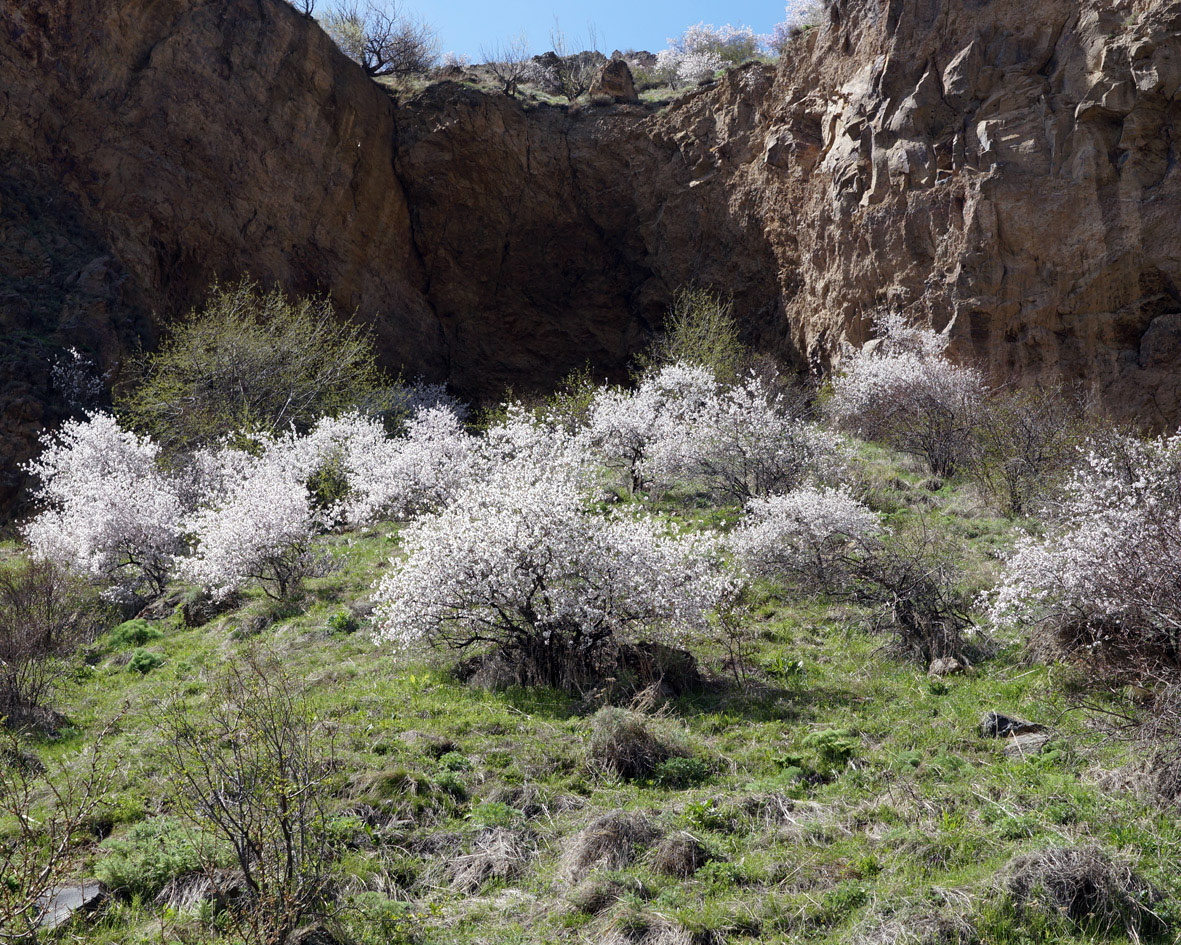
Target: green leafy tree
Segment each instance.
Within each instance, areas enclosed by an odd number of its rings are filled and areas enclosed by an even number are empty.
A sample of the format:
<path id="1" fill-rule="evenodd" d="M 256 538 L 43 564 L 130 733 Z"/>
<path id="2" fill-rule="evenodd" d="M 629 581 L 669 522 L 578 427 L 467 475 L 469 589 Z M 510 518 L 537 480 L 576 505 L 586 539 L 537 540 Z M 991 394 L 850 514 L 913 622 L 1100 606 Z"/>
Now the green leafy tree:
<path id="1" fill-rule="evenodd" d="M 277 288 L 265 291 L 249 279 L 230 285 L 215 284 L 205 305 L 174 324 L 170 335 L 157 351 L 144 355 L 136 364 L 137 383 L 117 399 L 117 408 L 129 424 L 149 434 L 172 452 L 208 445 L 241 431 L 273 433 L 293 426 L 303 430 L 319 417 L 353 407 L 376 407 L 388 393 L 388 382 L 377 366 L 372 338 L 363 327 L 338 318 L 327 297 L 290 298 Z"/>

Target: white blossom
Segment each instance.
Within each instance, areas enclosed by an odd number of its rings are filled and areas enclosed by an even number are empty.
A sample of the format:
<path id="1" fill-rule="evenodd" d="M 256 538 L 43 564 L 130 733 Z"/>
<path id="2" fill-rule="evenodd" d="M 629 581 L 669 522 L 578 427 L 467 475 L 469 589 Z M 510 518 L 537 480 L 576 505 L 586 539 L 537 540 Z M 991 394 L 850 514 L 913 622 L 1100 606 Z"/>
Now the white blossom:
<path id="1" fill-rule="evenodd" d="M 822 489 L 806 486 L 789 493 L 752 499 L 748 502 L 743 520 L 729 536 L 731 547 L 750 573 L 763 576 L 793 576 L 806 579 L 823 588 L 831 582 L 831 574 L 841 556 L 873 545 L 884 531 L 877 515 L 842 487 Z"/>
<path id="2" fill-rule="evenodd" d="M 574 476 L 540 474 L 526 462 L 512 463 L 489 480 L 472 485 L 450 507 L 416 520 L 402 532 L 404 555 L 376 587 L 378 638 L 402 645 L 422 640 L 461 647 L 487 642 L 546 683 L 563 684 L 590 666 L 604 647 L 642 631 L 675 634 L 706 627 L 709 614 L 733 581 L 719 570 L 716 538 L 672 535 L 648 517 L 600 514 L 590 510 Z"/>
<path id="3" fill-rule="evenodd" d="M 43 509 L 24 529 L 24 536 L 35 554 L 130 590 L 146 579 L 158 589 L 167 581 L 172 557 L 181 547 L 180 519 L 182 511 L 176 481 L 159 467 L 159 447 L 150 439 L 122 429 L 110 414 L 96 413 L 84 420 L 69 420 L 56 434 L 45 435 L 42 455 L 26 468 L 41 480 L 33 495 Z"/>

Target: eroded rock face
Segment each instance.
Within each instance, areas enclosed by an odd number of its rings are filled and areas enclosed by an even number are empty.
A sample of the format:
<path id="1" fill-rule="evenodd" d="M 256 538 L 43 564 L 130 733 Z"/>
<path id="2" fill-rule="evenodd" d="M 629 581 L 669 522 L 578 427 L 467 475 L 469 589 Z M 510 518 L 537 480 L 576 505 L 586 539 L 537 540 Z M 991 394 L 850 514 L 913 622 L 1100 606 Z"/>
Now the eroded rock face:
<path id="1" fill-rule="evenodd" d="M 896 309 L 949 332 L 958 355 L 983 359 L 997 378 L 1083 380 L 1114 412 L 1162 425 L 1181 422 L 1181 195 L 1176 147 L 1181 77 L 1181 0 L 990 0 L 836 0 L 822 25 L 795 40 L 777 67 L 750 64 L 660 110 L 637 104 L 578 109 L 532 106 L 443 82 L 399 103 L 336 51 L 321 30 L 280 0 L 12 0 L 0 6 L 0 322 L 9 354 L 0 369 L 0 424 L 7 467 L 31 450 L 29 437 L 61 414 L 48 381 L 48 352 L 62 343 L 83 343 L 111 370 L 139 340 L 151 344 L 163 321 L 197 301 L 211 279 L 248 273 L 296 291 L 324 290 L 377 327 L 386 361 L 481 396 L 543 386 L 587 362 L 616 377 L 660 320 L 675 288 L 692 281 L 732 292 L 746 339 L 798 367 L 822 369 L 838 358 L 842 342 L 862 342 L 876 313 Z"/>

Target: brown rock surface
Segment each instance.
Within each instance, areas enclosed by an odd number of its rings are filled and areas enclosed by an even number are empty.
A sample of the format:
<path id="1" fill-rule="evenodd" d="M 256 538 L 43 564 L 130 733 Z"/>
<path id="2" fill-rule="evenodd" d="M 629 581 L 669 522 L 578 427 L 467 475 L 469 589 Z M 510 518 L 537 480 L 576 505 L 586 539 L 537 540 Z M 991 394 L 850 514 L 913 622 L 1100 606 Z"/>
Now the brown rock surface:
<path id="1" fill-rule="evenodd" d="M 591 85 L 589 91 L 592 100 L 600 96 L 609 97 L 618 102 L 635 103 L 638 99 L 630 67 L 622 58 L 612 58 L 603 64 Z"/>
<path id="2" fill-rule="evenodd" d="M 281 0 L 12 0 L 0 6 L 0 317 L 6 354 L 0 369 L 0 426 L 9 470 L 39 426 L 59 416 L 48 382 L 48 353 L 65 342 L 86 345 L 110 369 L 139 337 L 150 343 L 161 322 L 196 301 L 211 278 L 249 273 L 297 291 L 323 289 L 376 325 L 388 363 L 450 380 L 469 395 L 544 385 L 586 361 L 616 376 L 661 317 L 673 289 L 690 280 L 732 291 L 748 340 L 800 365 L 831 363 L 843 341 L 861 342 L 875 313 L 892 308 L 949 331 L 958 354 L 983 358 L 997 377 L 1084 380 L 1113 410 L 1162 425 L 1181 421 L 1181 183 L 1176 147 L 1181 77 L 1181 0 L 996 0 L 984 5 L 935 0 L 836 0 L 823 25 L 795 39 L 777 67 L 749 64 L 659 110 L 637 104 L 578 110 L 520 103 L 444 82 L 397 103 Z"/>

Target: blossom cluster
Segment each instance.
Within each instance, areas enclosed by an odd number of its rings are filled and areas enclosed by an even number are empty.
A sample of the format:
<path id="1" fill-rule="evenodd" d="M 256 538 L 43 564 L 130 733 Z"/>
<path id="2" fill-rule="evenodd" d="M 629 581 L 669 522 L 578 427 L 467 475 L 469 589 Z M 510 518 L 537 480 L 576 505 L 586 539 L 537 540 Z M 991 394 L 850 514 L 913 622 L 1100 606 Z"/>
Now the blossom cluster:
<path id="1" fill-rule="evenodd" d="M 752 374 L 734 386 L 720 385 L 706 369 L 688 364 L 674 364 L 646 377 L 633 392 L 605 389 L 594 400 L 584 436 L 589 447 L 597 452 L 604 464 L 622 475 L 631 492 L 680 481 L 700 485 L 717 494 L 738 500 L 790 489 L 837 466 L 841 451 L 841 438 L 798 416 L 784 394 L 764 379 Z"/>
<path id="2" fill-rule="evenodd" d="M 656 72 L 665 81 L 674 86 L 694 83 L 712 77 L 719 69 L 757 57 L 764 41 L 748 27 L 728 25 L 720 27 L 700 23 L 685 30 L 682 35 L 668 40 L 668 47 L 657 54 Z"/>
<path id="3" fill-rule="evenodd" d="M 1174 639 L 1181 622 L 1181 594 L 1176 577 L 1181 571 L 1181 435 L 1146 441 L 1120 436 L 1105 444 L 1092 444 L 1073 476 L 1044 536 L 1027 535 L 1019 541 L 992 596 L 990 614 L 994 622 L 1060 629 L 1069 627 L 1079 644 L 1092 646 L 1114 641 L 1129 647 L 1155 647 Z"/>
<path id="4" fill-rule="evenodd" d="M 750 573 L 762 576 L 795 576 L 825 587 L 839 558 L 847 553 L 872 546 L 883 533 L 883 527 L 877 515 L 844 488 L 819 488 L 808 485 L 787 493 L 752 499 L 740 524 L 729 536 L 732 549 Z"/>
<path id="5" fill-rule="evenodd" d="M 987 386 L 982 375 L 974 368 L 957 365 L 946 359 L 947 336 L 930 330 L 908 326 L 900 316 L 890 315 L 878 321 L 879 337 L 860 349 L 848 353 L 833 381 L 829 410 L 840 423 L 864 437 L 886 440 L 900 450 L 924 458 L 935 474 L 950 474 L 963 461 L 973 427 L 984 404 Z"/>

